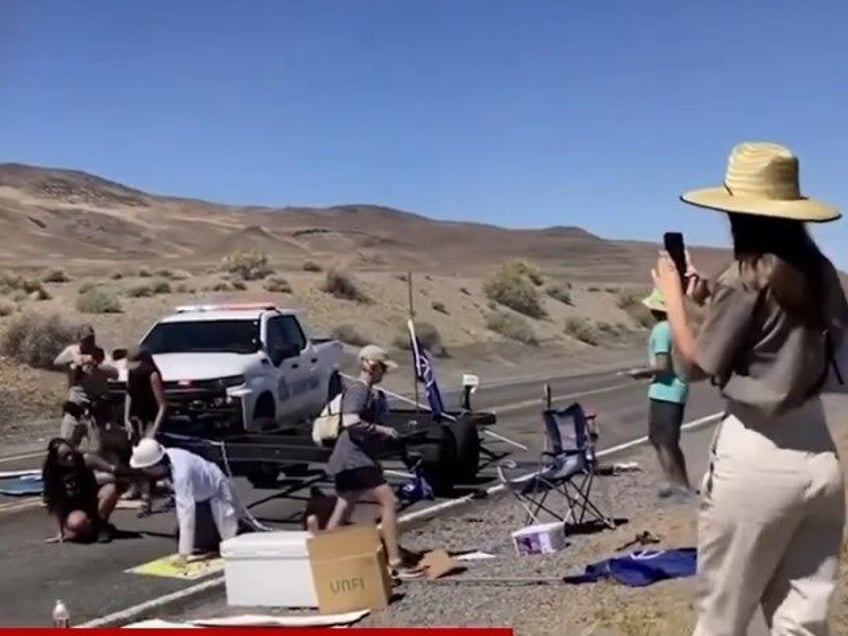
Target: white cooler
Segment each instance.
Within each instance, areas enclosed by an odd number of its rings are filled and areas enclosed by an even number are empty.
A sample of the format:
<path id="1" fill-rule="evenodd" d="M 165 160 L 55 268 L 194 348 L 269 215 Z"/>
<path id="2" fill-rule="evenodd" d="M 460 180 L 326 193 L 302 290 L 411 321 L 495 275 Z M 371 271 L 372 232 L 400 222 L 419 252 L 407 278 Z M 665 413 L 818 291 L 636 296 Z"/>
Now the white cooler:
<path id="1" fill-rule="evenodd" d="M 318 604 L 305 540 L 312 535 L 305 531 L 248 532 L 220 543 L 220 553 L 224 561 L 225 585 L 228 605 L 251 607 L 317 608 Z"/>

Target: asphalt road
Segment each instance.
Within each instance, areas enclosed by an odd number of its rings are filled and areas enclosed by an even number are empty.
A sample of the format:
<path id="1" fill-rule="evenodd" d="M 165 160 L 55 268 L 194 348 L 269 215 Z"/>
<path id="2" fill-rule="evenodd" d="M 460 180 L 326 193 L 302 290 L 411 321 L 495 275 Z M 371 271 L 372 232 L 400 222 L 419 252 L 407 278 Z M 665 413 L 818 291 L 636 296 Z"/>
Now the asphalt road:
<path id="1" fill-rule="evenodd" d="M 49 624 L 53 604 L 58 597 L 66 603 L 76 624 L 108 614 L 196 583 L 124 573 L 127 569 L 175 552 L 173 534 L 175 519 L 172 513 L 159 514 L 144 520 L 137 519 L 133 511 L 117 511 L 112 521 L 128 536 L 106 545 L 45 545 L 44 540 L 53 533 L 54 527 L 44 510 L 34 502 L 0 498 L 0 565 L 5 573 L 0 579 L 0 625 L 36 626 Z M 646 434 L 646 386 L 608 373 L 593 373 L 589 375 L 549 379 L 556 404 L 576 398 L 596 411 L 601 429 L 600 447 L 610 447 Z M 542 382 L 534 380 L 496 386 L 481 386 L 471 400 L 476 408 L 498 413 L 498 432 L 536 449 L 540 448 L 542 441 L 540 410 L 542 403 Z M 283 527 L 296 522 L 303 502 L 272 497 L 273 491 L 255 491 L 242 479 L 237 487 L 255 515 L 262 521 Z M 691 395 L 686 418 L 690 421 L 718 412 L 721 406 L 713 388 L 696 385 Z M 37 454 L 19 453 L 28 456 L 11 459 L 0 458 L 0 471 L 33 468 L 41 461 Z M 445 394 L 446 405 L 457 404 L 458 392 Z M 488 468 L 482 475 L 492 479 L 494 472 Z M 493 450 L 509 450 L 504 445 L 495 444 Z M 431 504 L 425 501 L 409 510 Z"/>

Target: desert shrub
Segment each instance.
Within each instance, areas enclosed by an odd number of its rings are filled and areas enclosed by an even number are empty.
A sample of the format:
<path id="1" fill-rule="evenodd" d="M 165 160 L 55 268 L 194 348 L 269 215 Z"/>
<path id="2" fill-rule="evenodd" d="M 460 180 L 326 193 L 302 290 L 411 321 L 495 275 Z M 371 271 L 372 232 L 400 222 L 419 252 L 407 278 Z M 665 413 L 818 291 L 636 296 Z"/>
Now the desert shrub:
<path id="1" fill-rule="evenodd" d="M 77 290 L 79 294 L 84 294 L 92 289 L 103 285 L 103 283 L 99 281 L 85 281 L 79 285 Z"/>
<path id="2" fill-rule="evenodd" d="M 119 299 L 115 294 L 101 287 L 95 287 L 85 293 L 78 296 L 76 302 L 76 308 L 80 313 L 91 314 L 108 314 L 121 313 L 123 309 Z"/>
<path id="3" fill-rule="evenodd" d="M 402 282 L 407 282 L 408 280 L 408 275 L 404 273 L 399 273 L 401 274 L 396 274 L 395 277 L 396 279 Z"/>
<path id="4" fill-rule="evenodd" d="M 614 336 L 618 335 L 621 330 L 620 326 L 616 325 L 603 321 L 598 321 L 596 325 L 597 330 L 606 335 Z"/>
<path id="5" fill-rule="evenodd" d="M 42 280 L 45 283 L 65 283 L 70 281 L 70 279 L 64 270 L 56 268 L 58 269 L 52 269 L 48 271 L 43 275 Z"/>
<path id="6" fill-rule="evenodd" d="M 628 314 L 633 321 L 643 328 L 649 328 L 653 326 L 654 320 L 650 311 L 640 302 L 647 292 L 638 290 L 623 290 L 619 292 L 616 302 L 617 306 Z"/>
<path id="7" fill-rule="evenodd" d="M 303 271 L 310 272 L 320 272 L 324 270 L 319 264 L 312 261 L 305 261 L 302 266 Z"/>
<path id="8" fill-rule="evenodd" d="M 214 283 L 206 289 L 215 292 L 224 292 L 233 290 L 232 284 L 227 281 L 222 280 Z"/>
<path id="9" fill-rule="evenodd" d="M 0 301 L 0 317 L 5 317 L 9 316 L 13 314 L 17 311 L 17 306 L 14 302 L 4 301 Z"/>
<path id="10" fill-rule="evenodd" d="M 552 298 L 567 305 L 572 305 L 572 298 L 570 288 L 555 284 L 549 286 L 545 289 L 545 293 Z"/>
<path id="11" fill-rule="evenodd" d="M 229 255 L 224 258 L 222 262 L 222 269 L 227 272 L 236 276 L 245 281 L 260 280 L 265 278 L 273 272 L 269 266 L 268 255 L 262 252 L 250 250 L 244 250 Z"/>
<path id="12" fill-rule="evenodd" d="M 153 294 L 170 294 L 172 290 L 169 281 L 162 279 L 153 281 L 152 286 Z"/>
<path id="13" fill-rule="evenodd" d="M 149 278 L 153 277 L 153 273 L 149 268 L 143 267 L 138 270 L 137 275 L 138 277 L 143 278 Z"/>
<path id="14" fill-rule="evenodd" d="M 617 294 L 620 291 L 618 287 L 610 286 L 604 289 L 605 292 L 613 294 Z"/>
<path id="15" fill-rule="evenodd" d="M 321 290 L 337 298 L 354 301 L 360 303 L 369 303 L 370 299 L 360 288 L 357 282 L 350 276 L 335 270 L 331 270 L 327 272 L 324 283 Z"/>
<path id="16" fill-rule="evenodd" d="M 430 323 L 422 322 L 415 322 L 415 333 L 420 344 L 431 354 L 438 357 L 446 357 L 446 350 L 443 344 L 441 336 L 437 328 Z M 401 328 L 393 341 L 393 345 L 397 348 L 403 350 L 411 350 L 411 344 L 407 327 L 405 323 Z"/>
<path id="17" fill-rule="evenodd" d="M 447 309 L 444 303 L 439 301 L 433 301 L 431 304 L 431 308 L 435 311 L 448 315 L 450 313 Z"/>
<path id="18" fill-rule="evenodd" d="M 333 338 L 349 345 L 360 347 L 367 345 L 370 342 L 364 336 L 360 334 L 354 326 L 349 324 L 344 324 L 333 328 L 331 332 Z"/>
<path id="19" fill-rule="evenodd" d="M 19 292 L 26 297 L 37 297 L 34 295 L 42 296 L 45 298 L 49 298 L 41 280 L 34 278 L 30 278 L 14 274 L 6 274 L 0 275 L 0 293 L 5 294 L 9 294 Z"/>
<path id="20" fill-rule="evenodd" d="M 112 280 L 119 280 L 123 279 L 124 276 L 123 272 L 119 271 L 113 271 L 108 277 Z"/>
<path id="21" fill-rule="evenodd" d="M 263 287 L 266 291 L 274 293 L 292 293 L 292 287 L 286 279 L 280 276 L 271 276 L 264 281 Z"/>
<path id="22" fill-rule="evenodd" d="M 569 317 L 565 322 L 565 333 L 574 339 L 593 346 L 598 344 L 599 340 L 599 334 L 593 323 L 589 319 L 582 317 Z"/>
<path id="23" fill-rule="evenodd" d="M 587 289 L 588 292 L 593 293 L 597 293 L 602 291 L 601 287 L 595 286 L 589 286 Z"/>
<path id="24" fill-rule="evenodd" d="M 235 280 L 230 283 L 230 287 L 231 287 L 233 291 L 243 291 L 247 290 L 247 286 L 245 282 L 241 280 Z"/>
<path id="25" fill-rule="evenodd" d="M 487 297 L 493 301 L 532 318 L 541 318 L 546 315 L 540 295 L 527 275 L 526 265 L 521 261 L 514 261 L 504 264 L 485 284 L 483 290 Z"/>
<path id="26" fill-rule="evenodd" d="M 521 317 L 498 310 L 489 313 L 486 317 L 486 325 L 488 329 L 508 339 L 513 340 L 530 345 L 538 345 L 538 340 L 533 329 L 531 324 Z"/>
<path id="27" fill-rule="evenodd" d="M 46 369 L 53 369 L 53 360 L 66 346 L 78 340 L 80 335 L 80 325 L 69 322 L 56 313 L 48 315 L 32 313 L 14 317 L 0 338 L 0 351 L 5 356 L 32 367 Z"/>
<path id="28" fill-rule="evenodd" d="M 154 289 L 152 285 L 148 284 L 138 284 L 130 287 L 125 292 L 127 296 L 134 298 L 146 298 L 154 295 Z"/>
<path id="29" fill-rule="evenodd" d="M 459 291 L 464 295 L 469 296 L 471 296 L 472 295 L 470 291 L 465 287 L 461 287 Z"/>

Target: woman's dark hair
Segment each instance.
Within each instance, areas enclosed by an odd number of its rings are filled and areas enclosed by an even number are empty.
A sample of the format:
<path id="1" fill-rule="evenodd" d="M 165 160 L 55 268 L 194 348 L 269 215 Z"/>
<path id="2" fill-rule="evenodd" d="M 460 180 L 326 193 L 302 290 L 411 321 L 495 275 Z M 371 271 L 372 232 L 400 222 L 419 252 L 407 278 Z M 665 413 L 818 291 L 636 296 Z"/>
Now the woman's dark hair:
<path id="1" fill-rule="evenodd" d="M 48 444 L 46 456 L 42 471 L 42 476 L 44 499 L 48 512 L 53 513 L 59 505 L 64 495 L 63 484 L 61 478 L 63 472 L 67 470 L 80 471 L 88 470 L 82 454 L 72 448 L 69 442 L 62 438 L 52 438 Z M 63 445 L 71 449 L 72 457 L 72 467 L 68 468 L 60 465 L 59 450 Z"/>
<path id="2" fill-rule="evenodd" d="M 825 259 L 802 222 L 780 218 L 730 213 L 729 217 L 734 246 L 734 253 L 743 286 L 747 289 L 758 292 L 768 288 L 778 304 L 792 319 L 810 327 L 823 327 L 825 323 L 824 311 L 826 288 Z"/>
<path id="3" fill-rule="evenodd" d="M 142 368 L 151 369 L 161 375 L 161 373 L 150 351 L 144 349 L 140 349 L 131 356 L 131 361 L 137 361 Z"/>

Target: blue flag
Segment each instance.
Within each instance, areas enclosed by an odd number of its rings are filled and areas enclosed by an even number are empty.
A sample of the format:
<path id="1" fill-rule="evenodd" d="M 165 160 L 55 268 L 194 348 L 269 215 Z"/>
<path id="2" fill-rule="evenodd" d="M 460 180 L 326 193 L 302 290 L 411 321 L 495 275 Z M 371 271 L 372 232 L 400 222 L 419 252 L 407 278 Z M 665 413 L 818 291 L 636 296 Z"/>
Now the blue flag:
<path id="1" fill-rule="evenodd" d="M 422 346 L 418 340 L 414 330 L 414 325 L 412 320 L 408 320 L 408 326 L 413 356 L 413 363 L 415 370 L 417 380 L 424 385 L 429 405 L 436 420 L 441 419 L 445 411 L 440 392 L 435 375 L 434 367 L 430 355 Z"/>

